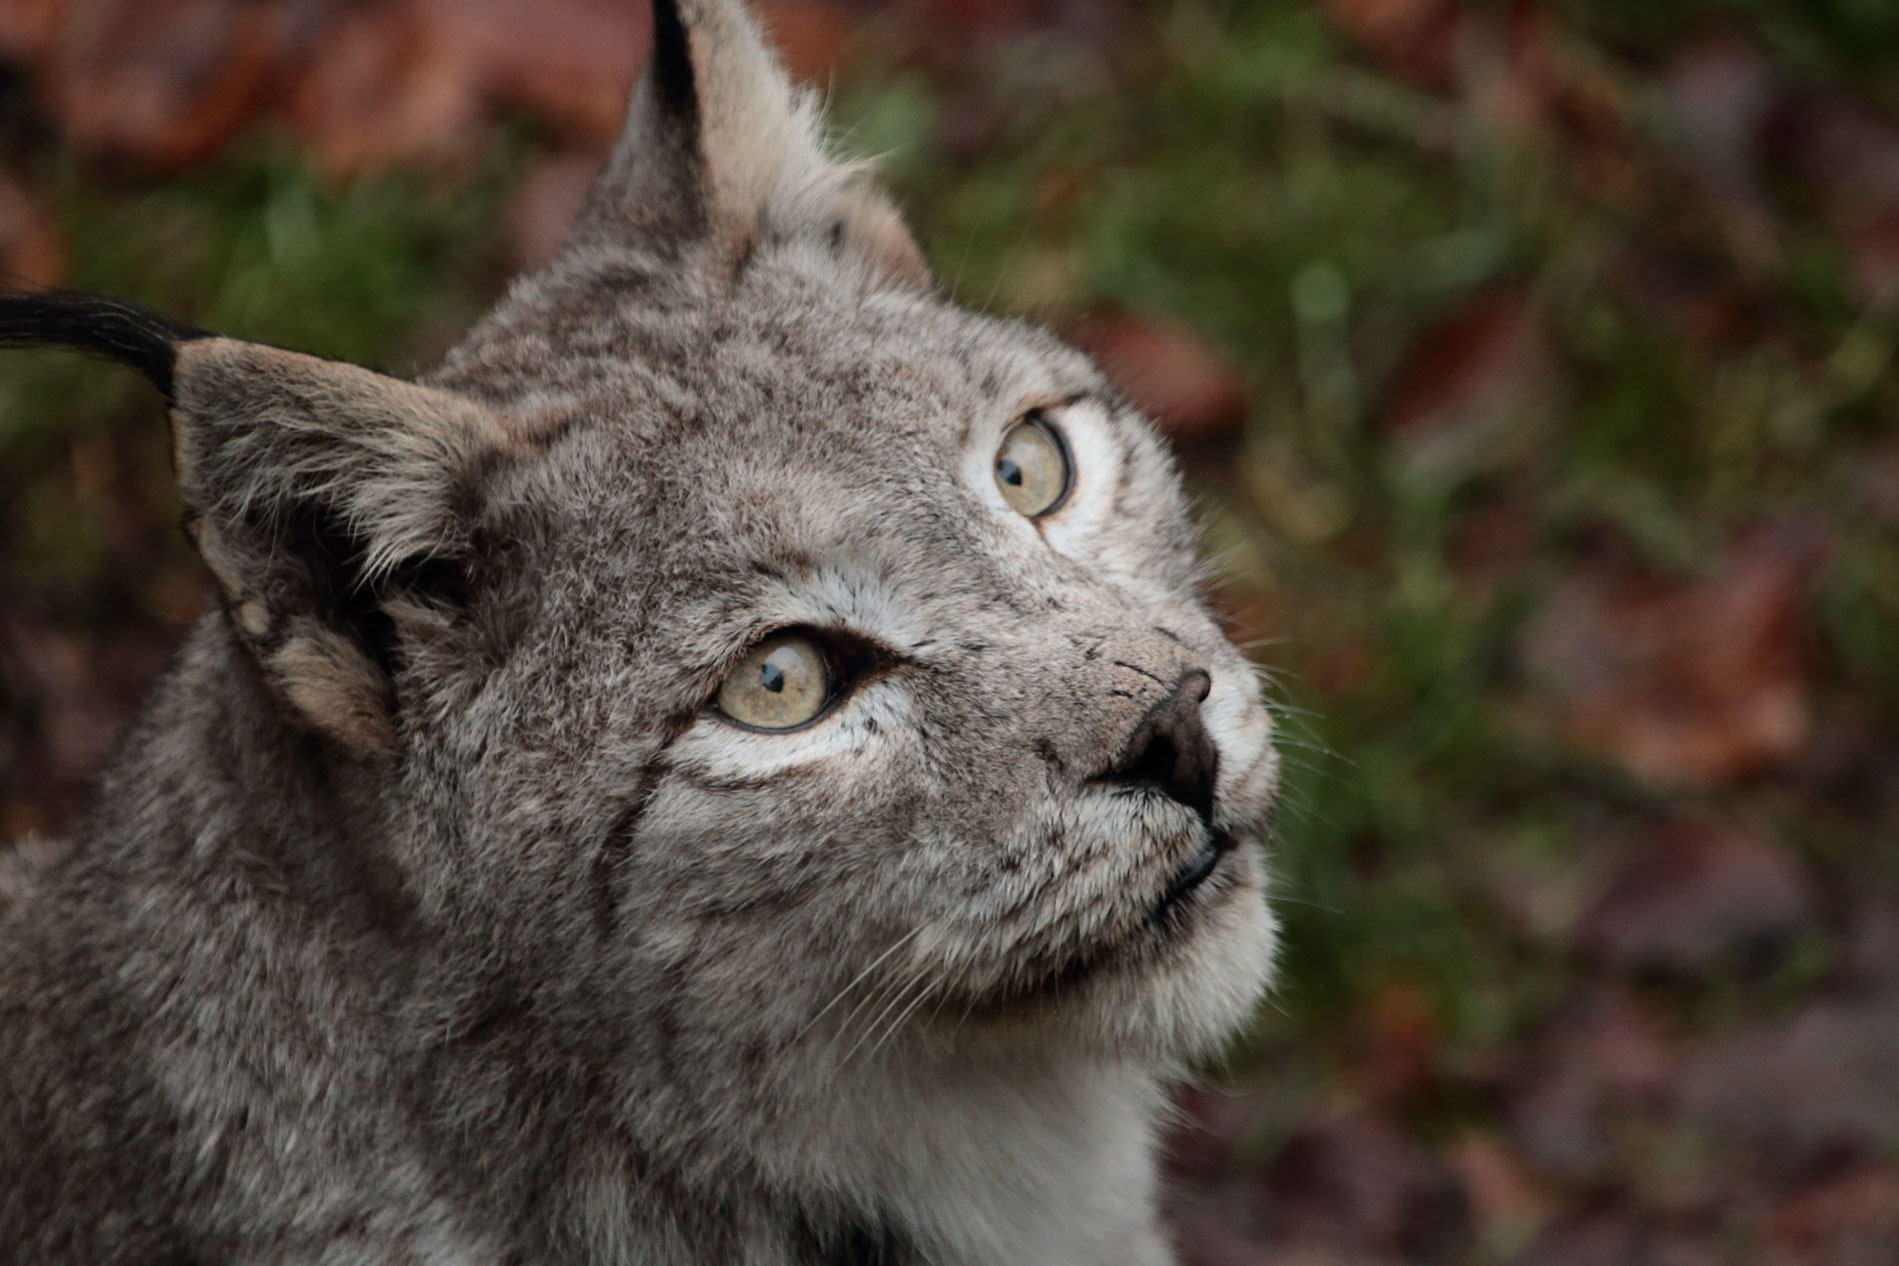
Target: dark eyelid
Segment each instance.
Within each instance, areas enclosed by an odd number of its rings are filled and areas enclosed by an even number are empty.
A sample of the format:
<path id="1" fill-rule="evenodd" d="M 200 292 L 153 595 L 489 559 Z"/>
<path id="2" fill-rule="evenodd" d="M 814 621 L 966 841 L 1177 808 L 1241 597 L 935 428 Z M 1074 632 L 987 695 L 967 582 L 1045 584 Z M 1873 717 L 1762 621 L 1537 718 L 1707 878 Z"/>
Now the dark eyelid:
<path id="1" fill-rule="evenodd" d="M 774 626 L 758 632 L 744 643 L 720 671 L 699 711 L 712 713 L 722 721 L 750 732 L 779 735 L 797 733 L 817 726 L 866 685 L 913 663 L 911 658 L 880 641 L 845 627 L 794 624 Z M 768 639 L 791 634 L 808 639 L 824 658 L 829 682 L 829 693 L 821 709 L 804 723 L 781 729 L 764 729 L 735 719 L 717 706 L 719 691 L 727 677 L 757 645 Z"/>
<path id="2" fill-rule="evenodd" d="M 1064 481 L 1060 492 L 1049 505 L 1032 515 L 1026 516 L 1030 522 L 1038 522 L 1060 511 L 1071 499 L 1078 481 L 1078 473 L 1072 447 L 1064 430 L 1049 415 L 1050 407 L 1037 405 L 1020 414 L 1011 427 L 1027 424 L 1038 426 L 1052 440 L 1062 460 Z M 1056 408 L 1068 408 L 1077 400 L 1086 397 L 1076 396 Z M 1009 432 L 1004 431 L 1005 441 Z"/>

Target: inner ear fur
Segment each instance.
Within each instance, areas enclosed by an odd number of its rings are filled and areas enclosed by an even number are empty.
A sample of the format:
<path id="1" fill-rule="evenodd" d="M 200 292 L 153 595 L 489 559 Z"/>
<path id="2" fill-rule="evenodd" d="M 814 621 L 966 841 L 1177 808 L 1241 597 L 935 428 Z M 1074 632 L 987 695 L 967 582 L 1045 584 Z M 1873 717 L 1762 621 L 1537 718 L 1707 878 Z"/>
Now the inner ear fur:
<path id="1" fill-rule="evenodd" d="M 178 484 L 190 511 L 187 527 L 217 581 L 234 627 L 295 717 L 360 756 L 386 755 L 394 747 L 393 708 L 401 620 L 452 606 L 461 599 L 479 477 L 508 447 L 508 436 L 493 414 L 462 397 L 335 362 L 228 339 L 207 337 L 178 345 L 171 379 Z"/>
<path id="2" fill-rule="evenodd" d="M 834 160 L 824 145 L 822 119 L 815 98 L 792 87 L 742 0 L 653 0 L 653 45 L 612 159 L 596 183 L 576 227 L 575 244 L 612 243 L 642 245 L 669 252 L 703 242 L 728 259 L 744 259 L 762 242 L 814 242 L 837 252 L 841 265 L 858 269 L 872 285 L 924 289 L 931 283 L 923 258 L 895 207 L 872 185 L 865 165 Z"/>

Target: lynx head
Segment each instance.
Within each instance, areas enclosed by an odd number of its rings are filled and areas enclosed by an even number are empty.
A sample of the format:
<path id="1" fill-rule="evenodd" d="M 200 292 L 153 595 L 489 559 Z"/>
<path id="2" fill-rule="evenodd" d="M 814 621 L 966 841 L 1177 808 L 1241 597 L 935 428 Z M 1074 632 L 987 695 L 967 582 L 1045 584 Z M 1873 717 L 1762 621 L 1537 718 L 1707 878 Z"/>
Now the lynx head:
<path id="1" fill-rule="evenodd" d="M 421 384 L 171 326 L 104 302 L 14 296 L 0 315 L 13 337 L 84 343 L 140 364 L 171 397 L 180 483 L 243 661 L 338 778 L 376 788 L 380 831 L 420 932 L 467 969 L 634 1060 L 717 1061 L 804 1050 L 840 1064 L 874 1050 L 1051 1045 L 1169 1064 L 1222 1039 L 1250 1014 L 1267 977 L 1274 936 L 1258 848 L 1278 767 L 1252 670 L 1202 606 L 1194 537 L 1173 464 L 1154 432 L 1084 358 L 1039 329 L 960 311 L 932 290 L 920 253 L 862 170 L 826 156 L 814 110 L 788 87 L 737 0 L 657 2 L 654 48 L 620 144 L 558 261 L 526 280 Z"/>

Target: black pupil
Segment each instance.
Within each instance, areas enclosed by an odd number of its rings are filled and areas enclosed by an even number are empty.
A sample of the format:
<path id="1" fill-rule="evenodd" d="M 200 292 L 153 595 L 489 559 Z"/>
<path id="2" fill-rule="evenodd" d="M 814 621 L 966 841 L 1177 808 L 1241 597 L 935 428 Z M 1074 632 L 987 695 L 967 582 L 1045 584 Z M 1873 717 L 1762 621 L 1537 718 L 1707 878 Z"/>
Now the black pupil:
<path id="1" fill-rule="evenodd" d="M 768 662 L 761 666 L 759 673 L 759 680 L 761 685 L 770 692 L 777 693 L 783 690 L 785 682 L 784 673 L 776 666 Z"/>
<path id="2" fill-rule="evenodd" d="M 998 458 L 996 469 L 998 477 L 1012 486 L 1020 487 L 1023 482 L 1023 472 L 1018 464 L 1007 458 Z"/>

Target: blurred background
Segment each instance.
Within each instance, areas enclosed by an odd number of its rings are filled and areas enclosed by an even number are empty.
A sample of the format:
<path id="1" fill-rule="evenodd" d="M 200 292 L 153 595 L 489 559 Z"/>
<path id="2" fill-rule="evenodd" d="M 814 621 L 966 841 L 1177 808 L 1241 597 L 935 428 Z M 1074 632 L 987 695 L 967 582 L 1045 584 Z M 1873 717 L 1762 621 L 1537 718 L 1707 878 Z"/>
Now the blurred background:
<path id="1" fill-rule="evenodd" d="M 1274 854 L 1287 937 L 1282 986 L 1252 1033 L 1185 1103 L 1170 1157 L 1176 1237 L 1192 1266 L 1479 1263 L 1549 1266 L 1892 1266 L 1899 1237 L 1899 375 L 1899 3 L 1870 0 L 760 0 L 789 66 L 828 96 L 847 147 L 879 156 L 945 287 L 964 302 L 1047 321 L 1081 341 L 1158 418 L 1183 458 L 1220 568 L 1216 600 L 1273 681 L 1291 771 Z M 642 0 L 0 0 L 0 271 L 14 283 L 111 290 L 222 332 L 407 373 L 444 349 L 514 271 L 547 259 L 616 126 L 647 36 Z M 93 772 L 208 594 L 179 531 L 160 403 L 131 373 L 55 355 L 0 359 L 0 841 L 68 827 Z"/>

